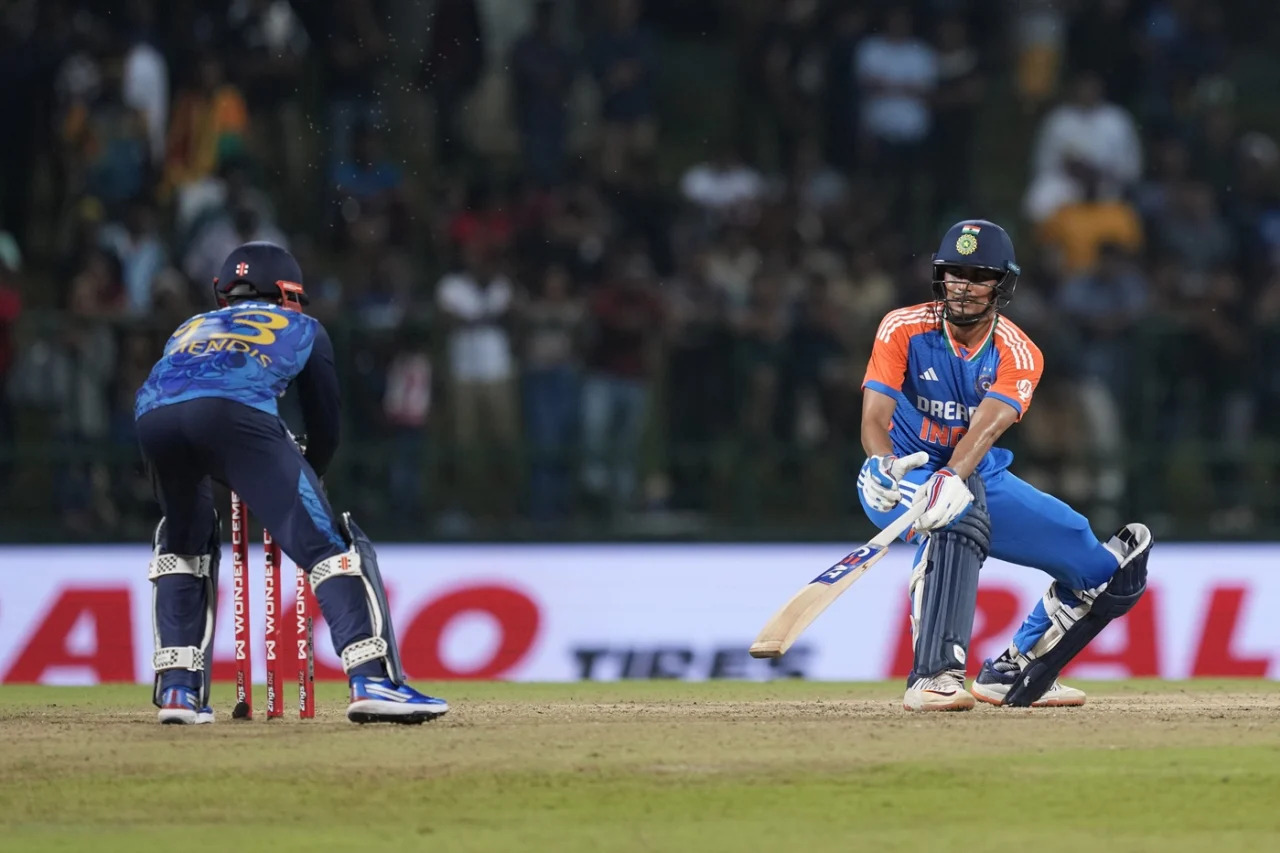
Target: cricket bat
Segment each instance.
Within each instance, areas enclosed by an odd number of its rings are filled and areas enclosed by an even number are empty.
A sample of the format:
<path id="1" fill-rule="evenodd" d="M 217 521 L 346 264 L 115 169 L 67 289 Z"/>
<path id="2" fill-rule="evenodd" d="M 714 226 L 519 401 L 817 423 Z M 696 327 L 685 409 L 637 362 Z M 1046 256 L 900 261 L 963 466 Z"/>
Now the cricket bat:
<path id="1" fill-rule="evenodd" d="M 833 602 L 886 553 L 890 545 L 912 526 L 928 505 L 926 500 L 914 504 L 870 541 L 850 554 L 802 588 L 769 620 L 749 649 L 751 656 L 757 658 L 776 658 L 784 654 L 807 627 Z"/>

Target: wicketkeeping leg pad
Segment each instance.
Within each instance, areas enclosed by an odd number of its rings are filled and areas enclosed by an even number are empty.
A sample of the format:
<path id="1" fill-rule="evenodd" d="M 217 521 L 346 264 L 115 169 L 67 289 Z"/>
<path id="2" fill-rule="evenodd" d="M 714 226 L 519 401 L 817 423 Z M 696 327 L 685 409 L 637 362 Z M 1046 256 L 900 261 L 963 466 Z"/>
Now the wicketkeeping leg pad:
<path id="1" fill-rule="evenodd" d="M 325 559 L 310 569 L 310 581 L 323 615 L 330 628 L 334 647 L 339 651 L 345 671 L 350 675 L 383 675 L 382 671 L 397 684 L 404 680 L 385 590 L 372 543 L 356 524 L 348 512 L 341 516 L 341 526 L 351 546 L 348 551 Z M 377 672 L 356 671 L 361 667 L 378 661 Z"/>
<path id="2" fill-rule="evenodd" d="M 153 665 L 156 674 L 152 701 L 159 707 L 164 688 L 171 686 L 187 686 L 199 692 L 202 706 L 209 703 L 212 671 L 212 644 L 216 627 L 216 595 L 220 557 L 220 530 L 216 514 L 213 531 L 204 554 L 181 555 L 163 551 L 165 519 L 161 519 L 153 538 L 153 556 L 148 569 L 148 577 L 153 583 L 152 609 L 154 646 Z"/>

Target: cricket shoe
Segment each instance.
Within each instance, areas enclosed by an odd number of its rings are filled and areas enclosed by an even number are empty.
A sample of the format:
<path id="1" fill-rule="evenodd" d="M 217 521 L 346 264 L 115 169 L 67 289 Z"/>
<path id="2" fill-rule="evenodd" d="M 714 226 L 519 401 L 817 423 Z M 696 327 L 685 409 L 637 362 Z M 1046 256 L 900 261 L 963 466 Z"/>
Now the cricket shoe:
<path id="1" fill-rule="evenodd" d="M 435 719 L 448 711 L 449 707 L 445 700 L 425 695 L 404 684 L 398 685 L 388 678 L 352 676 L 350 680 L 350 701 L 347 712 L 348 719 L 357 723 L 384 722 L 410 724 L 418 724 Z"/>
<path id="2" fill-rule="evenodd" d="M 917 711 L 970 711 L 975 705 L 975 699 L 964 687 L 964 670 L 947 670 L 936 675 L 927 677 L 912 676 L 908 683 L 903 704 L 904 710 Z"/>
<path id="3" fill-rule="evenodd" d="M 1016 684 L 1021 672 L 1017 663 L 1010 659 L 1007 652 L 996 659 L 987 659 L 978 675 L 972 683 L 972 694 L 977 700 L 994 705 L 1001 705 L 1011 688 Z M 1075 707 L 1085 705 L 1086 697 L 1084 691 L 1062 684 L 1056 678 L 1042 696 L 1030 704 L 1033 708 L 1056 707 Z"/>
<path id="4" fill-rule="evenodd" d="M 165 689 L 161 698 L 161 704 L 157 717 L 162 724 L 210 724 L 214 722 L 214 712 L 210 706 L 201 707 L 196 692 L 190 688 L 178 686 Z"/>

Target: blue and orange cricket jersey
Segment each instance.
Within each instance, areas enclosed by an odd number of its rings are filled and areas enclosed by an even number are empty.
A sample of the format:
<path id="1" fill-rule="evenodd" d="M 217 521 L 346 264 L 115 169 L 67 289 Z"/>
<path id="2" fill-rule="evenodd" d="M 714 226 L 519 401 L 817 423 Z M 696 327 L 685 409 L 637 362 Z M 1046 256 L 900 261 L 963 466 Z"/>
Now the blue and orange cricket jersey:
<path id="1" fill-rule="evenodd" d="M 1020 419 L 1030 403 L 1044 366 L 1041 351 L 1015 323 L 999 314 L 983 340 L 970 350 L 959 345 L 942 319 L 938 302 L 930 302 L 892 311 L 885 316 L 878 329 L 862 386 L 898 399 L 889 430 L 895 453 L 901 457 L 922 450 L 930 455 L 930 469 L 946 465 L 958 440 L 967 432 L 971 414 L 985 397 L 992 396 L 1014 408 Z M 1008 467 L 1013 457 L 1007 449 L 992 448 L 977 468 L 985 476 Z"/>

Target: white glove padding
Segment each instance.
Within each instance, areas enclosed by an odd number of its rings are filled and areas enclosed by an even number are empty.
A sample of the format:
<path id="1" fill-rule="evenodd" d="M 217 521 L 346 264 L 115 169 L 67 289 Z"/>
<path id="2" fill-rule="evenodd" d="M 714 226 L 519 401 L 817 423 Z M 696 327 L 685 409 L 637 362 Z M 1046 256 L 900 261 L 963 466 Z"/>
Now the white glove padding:
<path id="1" fill-rule="evenodd" d="M 899 503 L 902 497 L 899 488 L 899 482 L 906 473 L 928 462 L 928 453 L 920 451 L 900 459 L 894 455 L 874 456 L 868 458 L 864 464 L 862 471 L 865 476 L 860 477 L 862 495 L 870 507 L 879 512 L 888 512 Z"/>
<path id="2" fill-rule="evenodd" d="M 915 529 L 920 532 L 927 532 L 945 528 L 964 514 L 972 503 L 973 496 L 962 478 L 952 468 L 944 467 L 933 474 L 916 493 L 913 503 L 926 502 L 926 508 L 915 523 Z"/>

